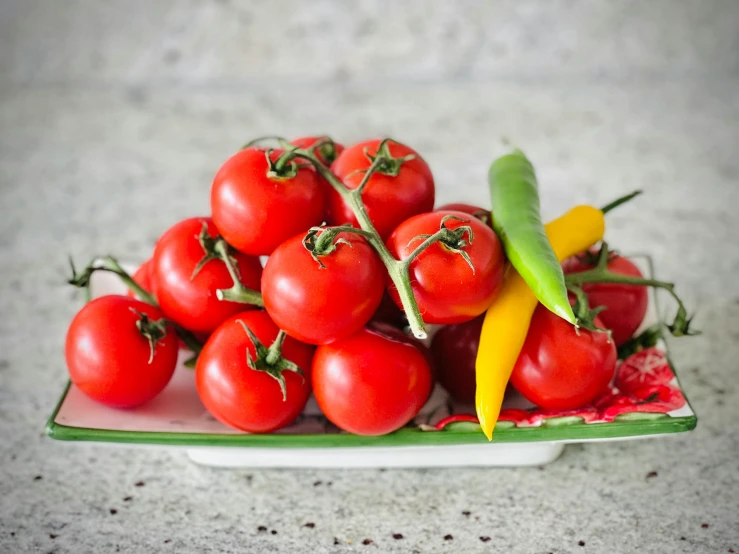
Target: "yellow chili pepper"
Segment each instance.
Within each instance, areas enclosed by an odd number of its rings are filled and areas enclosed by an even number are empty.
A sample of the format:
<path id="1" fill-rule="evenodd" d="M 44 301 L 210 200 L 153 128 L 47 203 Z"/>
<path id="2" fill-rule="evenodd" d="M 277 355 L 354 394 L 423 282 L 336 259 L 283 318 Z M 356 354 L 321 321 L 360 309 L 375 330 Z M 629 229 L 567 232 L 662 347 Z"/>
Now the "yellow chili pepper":
<path id="1" fill-rule="evenodd" d="M 511 374 L 524 343 L 533 313 L 538 303 L 537 298 L 517 271 L 509 264 L 506 270 L 503 286 L 492 306 L 488 309 L 483 323 L 476 362 L 476 410 L 483 431 L 490 441 L 500 412 L 504 393 Z M 604 213 L 595 207 L 582 205 L 572 209 L 562 216 L 545 225 L 545 231 L 557 258 L 560 262 L 588 248 L 602 239 L 605 228 Z"/>

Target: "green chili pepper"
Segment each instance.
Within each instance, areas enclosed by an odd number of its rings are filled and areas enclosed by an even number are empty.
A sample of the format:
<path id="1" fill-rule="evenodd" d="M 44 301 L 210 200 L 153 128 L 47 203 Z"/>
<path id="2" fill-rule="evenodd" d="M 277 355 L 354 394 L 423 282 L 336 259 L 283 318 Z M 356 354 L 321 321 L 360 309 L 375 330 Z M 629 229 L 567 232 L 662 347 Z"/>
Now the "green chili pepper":
<path id="1" fill-rule="evenodd" d="M 538 184 L 533 166 L 520 150 L 515 151 L 494 161 L 489 170 L 489 181 L 491 192 L 494 217 L 493 226 L 504 247 L 507 257 L 541 303 L 554 313 L 575 325 L 576 319 L 569 302 L 562 268 L 548 240 L 541 220 Z"/>

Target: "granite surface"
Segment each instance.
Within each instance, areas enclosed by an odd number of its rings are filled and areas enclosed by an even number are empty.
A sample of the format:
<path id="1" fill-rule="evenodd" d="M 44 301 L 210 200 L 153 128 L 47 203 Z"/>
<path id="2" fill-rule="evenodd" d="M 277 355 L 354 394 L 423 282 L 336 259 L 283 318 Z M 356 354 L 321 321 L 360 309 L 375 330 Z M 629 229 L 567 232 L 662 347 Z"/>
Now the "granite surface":
<path id="1" fill-rule="evenodd" d="M 739 200 L 739 5 L 733 1 L 687 2 L 328 2 L 46 2 L 14 0 L 0 5 L 0 552 L 499 552 L 516 553 L 739 552 L 739 279 L 739 225 L 735 216 Z M 694 432 L 669 438 L 570 446 L 556 463 L 542 468 L 329 471 L 217 470 L 193 466 L 182 452 L 53 442 L 42 429 L 66 380 L 62 351 L 65 330 L 80 301 L 64 284 L 67 253 L 80 260 L 108 251 L 133 262 L 145 258 L 158 234 L 179 218 L 207 213 L 209 184 L 220 163 L 246 139 L 264 134 L 298 135 L 324 131 L 345 142 L 385 134 L 412 144 L 427 158 L 437 178 L 439 201 L 485 201 L 485 170 L 506 140 L 526 149 L 539 170 L 545 216 L 555 216 L 576 202 L 602 203 L 638 187 L 647 190 L 642 198 L 608 217 L 608 239 L 623 251 L 652 253 L 660 276 L 673 279 L 695 312 L 703 336 L 671 341 L 672 355 L 700 423 Z"/>

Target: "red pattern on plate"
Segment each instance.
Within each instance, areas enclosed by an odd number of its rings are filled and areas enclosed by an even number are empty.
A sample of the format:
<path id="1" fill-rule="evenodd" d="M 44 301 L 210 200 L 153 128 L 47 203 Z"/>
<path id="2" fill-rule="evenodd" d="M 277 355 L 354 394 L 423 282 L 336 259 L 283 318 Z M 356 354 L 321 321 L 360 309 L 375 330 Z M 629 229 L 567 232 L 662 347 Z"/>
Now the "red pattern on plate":
<path id="1" fill-rule="evenodd" d="M 686 400 L 675 379 L 664 351 L 656 347 L 650 347 L 634 354 L 620 363 L 612 386 L 590 405 L 574 410 L 558 411 L 533 408 L 529 410 L 515 409 L 503 409 L 497 421 L 512 422 L 519 427 L 538 426 L 546 420 L 569 417 L 579 417 L 586 423 L 598 423 L 611 422 L 621 414 L 638 412 L 661 413 L 665 414 L 685 406 Z M 436 424 L 436 428 L 440 430 L 446 425 L 455 421 L 478 421 L 474 415 L 466 414 L 456 414 L 443 419 Z"/>

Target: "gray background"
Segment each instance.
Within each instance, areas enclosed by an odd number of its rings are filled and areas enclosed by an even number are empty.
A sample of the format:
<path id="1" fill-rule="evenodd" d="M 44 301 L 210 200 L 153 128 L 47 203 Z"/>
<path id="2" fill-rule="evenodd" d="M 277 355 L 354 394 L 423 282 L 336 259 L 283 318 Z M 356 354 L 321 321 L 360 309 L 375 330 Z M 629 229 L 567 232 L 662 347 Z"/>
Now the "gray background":
<path id="1" fill-rule="evenodd" d="M 739 390 L 736 385 L 739 331 L 739 226 L 735 215 L 739 200 L 739 3 L 731 1 L 569 2 L 332 2 L 16 1 L 0 1 L 0 489 L 0 552 L 48 552 L 185 551 L 212 552 L 589 552 L 739 552 Z M 506 138 L 526 150 L 539 170 L 545 216 L 552 217 L 576 202 L 602 203 L 638 187 L 648 191 L 639 201 L 608 216 L 608 239 L 624 251 L 650 251 L 662 276 L 674 279 L 691 306 L 696 306 L 702 337 L 672 341 L 673 356 L 700 421 L 696 432 L 663 439 L 569 447 L 559 461 L 545 468 L 400 471 L 221 471 L 195 467 L 179 452 L 55 443 L 43 436 L 43 424 L 66 380 L 62 351 L 65 329 L 80 302 L 63 284 L 67 252 L 82 260 L 108 251 L 133 261 L 145 258 L 158 234 L 179 218 L 207 213 L 210 181 L 218 167 L 244 140 L 267 133 L 290 136 L 329 132 L 342 141 L 387 134 L 415 146 L 428 160 L 437 177 L 439 201 L 486 201 L 485 169 Z M 260 524 L 278 533 L 257 533 Z"/>

